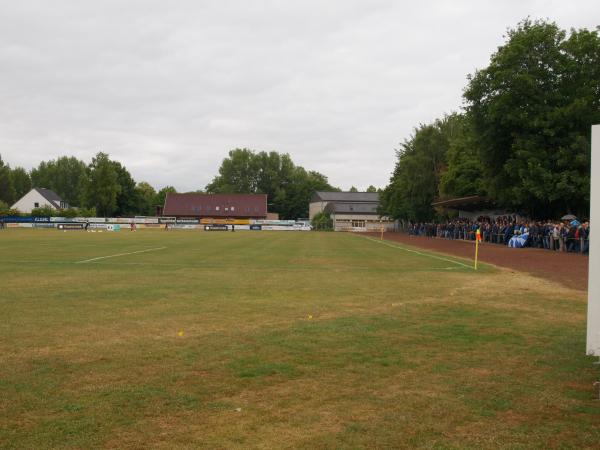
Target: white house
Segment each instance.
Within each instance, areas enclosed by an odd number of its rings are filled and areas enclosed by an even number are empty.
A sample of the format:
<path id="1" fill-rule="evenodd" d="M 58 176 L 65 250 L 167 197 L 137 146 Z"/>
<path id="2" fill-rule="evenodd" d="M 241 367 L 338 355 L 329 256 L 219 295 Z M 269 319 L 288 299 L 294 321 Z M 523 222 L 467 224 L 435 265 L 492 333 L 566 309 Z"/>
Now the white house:
<path id="1" fill-rule="evenodd" d="M 69 204 L 61 199 L 54 191 L 43 188 L 33 188 L 19 200 L 13 204 L 11 208 L 27 214 L 31 213 L 32 209 L 47 206 L 57 210 L 69 208 Z"/>

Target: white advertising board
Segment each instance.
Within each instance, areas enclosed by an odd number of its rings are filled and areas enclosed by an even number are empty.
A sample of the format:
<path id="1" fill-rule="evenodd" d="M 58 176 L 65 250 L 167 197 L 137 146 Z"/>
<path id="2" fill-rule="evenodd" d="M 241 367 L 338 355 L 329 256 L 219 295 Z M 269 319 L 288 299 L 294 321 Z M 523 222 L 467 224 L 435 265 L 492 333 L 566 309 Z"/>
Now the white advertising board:
<path id="1" fill-rule="evenodd" d="M 589 275 L 588 291 L 587 354 L 591 355 L 600 356 L 600 238 L 598 238 L 600 231 L 600 125 L 593 125 L 592 130 L 591 169 L 590 225 Z"/>

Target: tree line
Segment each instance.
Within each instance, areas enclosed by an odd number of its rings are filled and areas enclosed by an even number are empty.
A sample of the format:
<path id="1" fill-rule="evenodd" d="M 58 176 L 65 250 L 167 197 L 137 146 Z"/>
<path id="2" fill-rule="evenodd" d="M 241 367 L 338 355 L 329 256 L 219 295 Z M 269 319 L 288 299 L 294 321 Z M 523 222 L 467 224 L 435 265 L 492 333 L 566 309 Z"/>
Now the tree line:
<path id="1" fill-rule="evenodd" d="M 33 212 L 40 215 L 89 216 L 115 216 L 156 215 L 156 206 L 163 205 L 167 193 L 178 191 L 172 186 L 166 186 L 157 191 L 147 181 L 136 182 L 128 170 L 120 162 L 110 159 L 108 154 L 99 151 L 89 164 L 72 156 L 64 156 L 55 160 L 43 161 L 29 172 L 21 167 L 12 168 L 0 158 L 0 216 L 19 211 L 10 211 L 9 207 L 33 187 L 41 187 L 51 189 L 72 206 L 67 210 L 53 212 L 47 207 Z M 315 171 L 308 171 L 294 164 L 289 155 L 276 152 L 257 152 L 244 148 L 230 151 L 228 157 L 223 160 L 218 175 L 203 189 L 194 192 L 221 193 L 263 193 L 268 195 L 268 211 L 279 213 L 281 218 L 292 219 L 308 216 L 308 203 L 315 190 L 339 190 L 329 184 L 326 176 Z"/>
<path id="2" fill-rule="evenodd" d="M 428 124 L 420 124 L 397 151 L 397 161 L 389 183 L 382 195 L 381 212 L 392 217 L 416 221 L 429 221 L 441 216 L 431 205 L 434 200 L 475 195 L 484 196 L 499 206 L 537 218 L 557 217 L 570 212 L 586 218 L 589 213 L 591 124 L 600 123 L 600 38 L 597 30 L 562 30 L 553 22 L 527 20 L 508 30 L 505 42 L 491 57 L 489 65 L 469 76 L 463 95 L 465 106 L 462 112 L 447 115 Z"/>
<path id="3" fill-rule="evenodd" d="M 177 191 L 171 186 L 165 186 L 157 192 L 147 181 L 136 183 L 127 169 L 119 162 L 110 159 L 108 154 L 99 151 L 89 164 L 72 156 L 63 156 L 55 160 L 43 161 L 29 172 L 20 167 L 12 168 L 0 158 L 0 214 L 18 213 L 18 211 L 10 211 L 9 207 L 33 187 L 47 188 L 55 192 L 72 207 L 67 210 L 53 212 L 49 207 L 33 212 L 42 215 L 58 214 L 68 216 L 80 215 L 85 216 L 109 216 L 154 215 L 156 205 L 162 204 L 167 193 Z"/>

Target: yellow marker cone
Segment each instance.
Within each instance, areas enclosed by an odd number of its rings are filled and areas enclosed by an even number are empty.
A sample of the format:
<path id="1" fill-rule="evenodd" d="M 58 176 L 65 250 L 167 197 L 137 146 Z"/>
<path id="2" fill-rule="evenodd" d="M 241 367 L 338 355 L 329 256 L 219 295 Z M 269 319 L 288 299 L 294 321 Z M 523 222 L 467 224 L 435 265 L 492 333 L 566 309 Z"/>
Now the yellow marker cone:
<path id="1" fill-rule="evenodd" d="M 184 334 L 184 330 L 183 332 L 182 330 L 178 332 L 178 334 L 181 338 Z"/>

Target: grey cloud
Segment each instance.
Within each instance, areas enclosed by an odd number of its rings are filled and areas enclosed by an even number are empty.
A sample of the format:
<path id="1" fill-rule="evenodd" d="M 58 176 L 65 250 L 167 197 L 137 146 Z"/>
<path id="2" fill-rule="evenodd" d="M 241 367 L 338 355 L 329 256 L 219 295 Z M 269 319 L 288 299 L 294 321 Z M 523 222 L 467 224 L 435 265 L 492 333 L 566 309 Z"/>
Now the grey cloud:
<path id="1" fill-rule="evenodd" d="M 41 1 L 1 2 L 0 15 L 0 153 L 9 163 L 30 168 L 41 160 L 69 153 L 86 160 L 101 149 L 125 164 L 137 180 L 146 180 L 158 187 L 171 183 L 180 189 L 197 189 L 209 182 L 229 149 L 240 147 L 289 152 L 297 163 L 329 175 L 331 182 L 342 187 L 386 184 L 395 160 L 394 150 L 412 131 L 413 127 L 459 109 L 467 74 L 486 64 L 491 53 L 502 43 L 505 30 L 527 16 L 555 19 L 563 28 L 580 27 L 595 28 L 594 18 L 600 17 L 600 3 L 593 1 L 430 1 L 410 3 L 391 1 L 196 2 L 123 1 Z"/>

